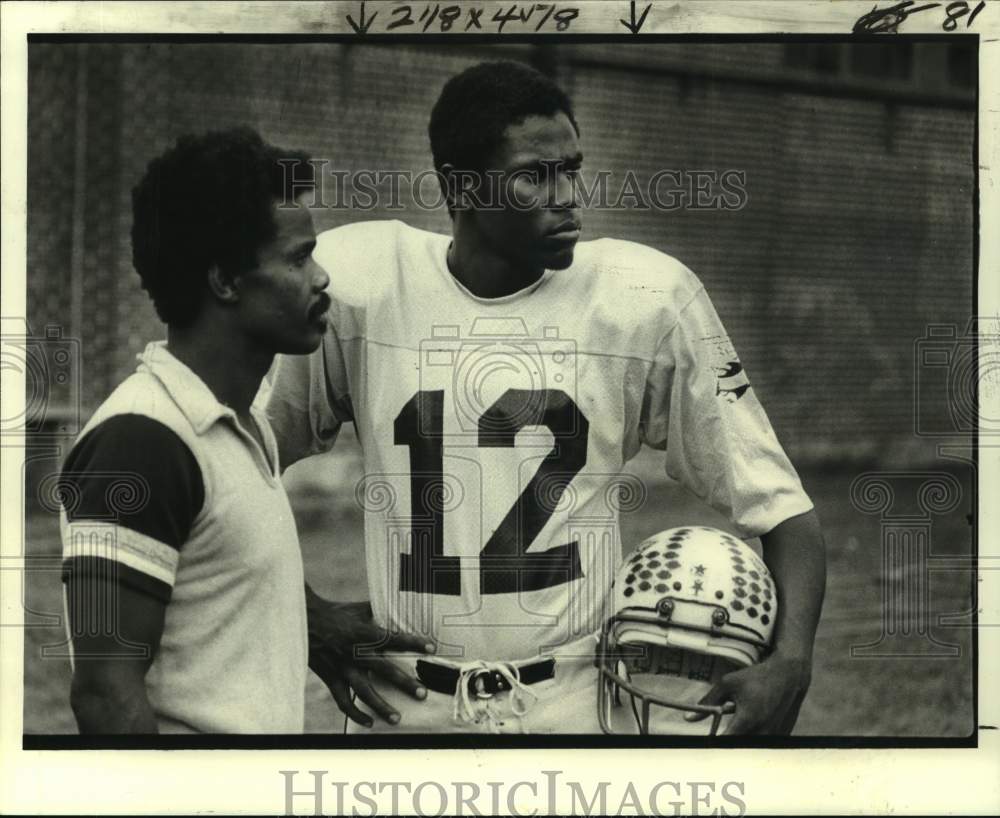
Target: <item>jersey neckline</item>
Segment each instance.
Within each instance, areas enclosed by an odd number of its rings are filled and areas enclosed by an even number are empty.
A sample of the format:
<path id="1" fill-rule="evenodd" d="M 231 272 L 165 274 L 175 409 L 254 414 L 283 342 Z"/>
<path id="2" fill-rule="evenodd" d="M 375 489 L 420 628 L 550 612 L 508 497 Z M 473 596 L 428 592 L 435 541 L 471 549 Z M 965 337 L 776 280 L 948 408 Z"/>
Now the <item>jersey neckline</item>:
<path id="1" fill-rule="evenodd" d="M 439 240 L 433 254 L 435 265 L 440 273 L 459 294 L 478 303 L 486 305 L 501 305 L 510 303 L 532 294 L 539 289 L 555 275 L 555 270 L 546 269 L 540 278 L 528 286 L 508 295 L 492 298 L 479 296 L 475 294 L 453 275 L 449 268 L 447 261 L 447 256 L 452 243 L 452 237 L 440 234 L 436 234 Z"/>

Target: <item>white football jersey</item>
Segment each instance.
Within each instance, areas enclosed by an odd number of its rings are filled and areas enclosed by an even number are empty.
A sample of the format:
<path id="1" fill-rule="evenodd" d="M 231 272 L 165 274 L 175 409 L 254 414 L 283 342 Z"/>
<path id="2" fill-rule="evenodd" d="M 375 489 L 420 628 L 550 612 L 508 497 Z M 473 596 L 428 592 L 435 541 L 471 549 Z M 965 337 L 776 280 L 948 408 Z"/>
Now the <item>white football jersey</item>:
<path id="1" fill-rule="evenodd" d="M 280 359 L 267 406 L 284 465 L 331 448 L 342 422 L 354 420 L 363 451 L 365 477 L 356 494 L 364 504 L 368 586 L 376 620 L 384 625 L 433 637 L 442 655 L 469 660 L 520 660 L 546 653 L 596 631 L 607 614 L 612 583 L 621 555 L 618 526 L 619 509 L 637 500 L 643 490 L 620 473 L 643 443 L 665 451 L 667 473 L 729 517 L 744 535 L 755 536 L 812 507 L 752 390 L 711 302 L 697 278 L 677 260 L 639 244 L 607 239 L 579 244 L 571 268 L 547 272 L 535 285 L 505 298 L 485 299 L 472 295 L 449 273 L 446 257 L 450 239 L 393 221 L 352 224 L 321 234 L 314 257 L 330 274 L 331 328 L 313 355 Z"/>

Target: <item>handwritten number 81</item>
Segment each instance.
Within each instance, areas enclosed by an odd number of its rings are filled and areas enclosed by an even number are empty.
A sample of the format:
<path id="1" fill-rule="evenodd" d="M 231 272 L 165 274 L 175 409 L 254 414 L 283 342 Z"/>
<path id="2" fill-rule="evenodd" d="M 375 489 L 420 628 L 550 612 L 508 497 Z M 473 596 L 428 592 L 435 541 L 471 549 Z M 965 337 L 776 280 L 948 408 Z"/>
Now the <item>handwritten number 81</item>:
<path id="1" fill-rule="evenodd" d="M 985 0 L 982 0 L 970 14 L 968 2 L 961 0 L 958 2 L 952 2 L 946 8 L 946 19 L 942 25 L 944 30 L 950 32 L 955 30 L 958 24 L 958 20 L 968 14 L 970 15 L 966 23 L 967 28 L 971 26 L 974 19 L 983 9 L 986 5 Z"/>

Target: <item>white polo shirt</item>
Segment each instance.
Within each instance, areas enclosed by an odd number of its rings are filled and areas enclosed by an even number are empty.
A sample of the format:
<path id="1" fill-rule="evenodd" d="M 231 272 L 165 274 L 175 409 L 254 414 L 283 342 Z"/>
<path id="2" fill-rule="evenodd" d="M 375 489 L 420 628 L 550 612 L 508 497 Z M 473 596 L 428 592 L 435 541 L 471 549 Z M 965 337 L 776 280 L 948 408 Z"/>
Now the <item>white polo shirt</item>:
<path id="1" fill-rule="evenodd" d="M 302 733 L 308 656 L 303 570 L 294 518 L 280 478 L 276 441 L 262 411 L 252 408 L 266 451 L 239 425 L 233 410 L 219 403 L 203 381 L 159 343 L 147 346 L 137 370 L 112 393 L 87 424 L 64 465 L 62 528 L 64 571 L 108 577 L 166 602 L 165 624 L 160 646 L 146 677 L 147 690 L 161 732 Z"/>

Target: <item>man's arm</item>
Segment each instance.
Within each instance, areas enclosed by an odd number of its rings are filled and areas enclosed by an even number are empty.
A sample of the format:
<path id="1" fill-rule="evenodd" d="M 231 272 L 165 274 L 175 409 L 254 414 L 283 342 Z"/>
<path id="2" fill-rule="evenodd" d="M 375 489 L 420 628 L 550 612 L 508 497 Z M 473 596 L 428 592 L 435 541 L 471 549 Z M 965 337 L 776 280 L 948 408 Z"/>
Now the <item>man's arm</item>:
<path id="1" fill-rule="evenodd" d="M 736 703 L 736 713 L 726 734 L 789 735 L 794 726 L 802 703 L 810 685 L 814 640 L 825 591 L 826 567 L 825 548 L 817 516 L 813 510 L 784 521 L 762 537 L 764 559 L 776 584 L 778 609 L 772 653 L 760 664 L 727 674 L 701 701 L 706 704 Z"/>
<path id="2" fill-rule="evenodd" d="M 152 596 L 134 590 L 110 579 L 74 574 L 67 582 L 69 621 L 74 651 L 74 671 L 69 699 L 81 734 L 158 733 L 157 722 L 147 696 L 145 676 L 156 654 L 163 631 L 166 604 Z"/>
<path id="3" fill-rule="evenodd" d="M 710 298 L 691 273 L 683 281 L 695 290 L 658 346 L 646 382 L 639 427 L 641 441 L 666 451 L 666 472 L 729 519 L 746 535 L 762 532 L 764 560 L 775 578 L 778 604 L 774 651 L 759 664 L 726 674 L 701 701 L 715 705 L 734 700 L 737 708 L 727 733 L 789 733 L 810 682 L 812 647 L 825 585 L 825 556 L 818 521 L 795 470 L 783 451 Z"/>
<path id="4" fill-rule="evenodd" d="M 764 559 L 776 584 L 779 604 L 775 628 L 773 655 L 802 664 L 807 678 L 811 667 L 814 640 L 825 593 L 826 573 L 826 560 L 825 547 L 817 515 L 814 510 L 785 521 L 761 537 Z"/>
<path id="5" fill-rule="evenodd" d="M 200 467 L 188 447 L 168 427 L 146 416 L 127 414 L 105 420 L 85 435 L 71 450 L 60 479 L 67 487 L 66 525 L 62 531 L 64 570 L 74 661 L 71 703 L 82 733 L 157 732 L 157 725 L 147 697 L 145 677 L 160 644 L 180 551 L 205 500 Z M 103 538 L 110 518 L 115 519 L 116 547 L 95 553 L 90 546 L 96 525 Z M 108 480 L 114 478 L 134 488 L 136 497 L 145 497 L 144 502 L 117 505 Z"/>

